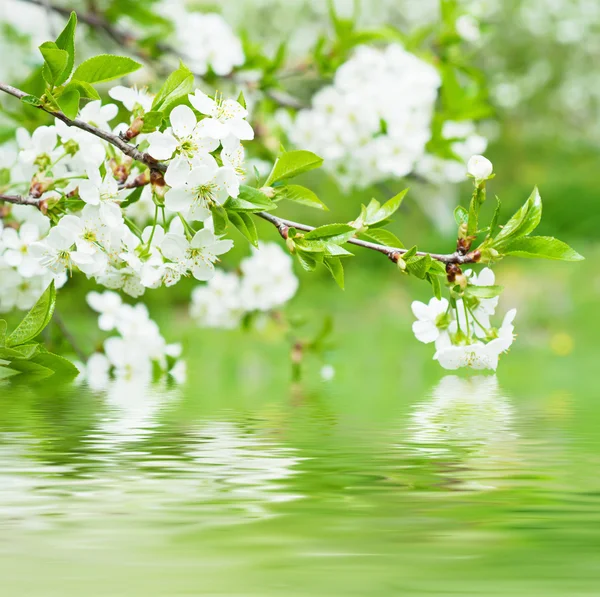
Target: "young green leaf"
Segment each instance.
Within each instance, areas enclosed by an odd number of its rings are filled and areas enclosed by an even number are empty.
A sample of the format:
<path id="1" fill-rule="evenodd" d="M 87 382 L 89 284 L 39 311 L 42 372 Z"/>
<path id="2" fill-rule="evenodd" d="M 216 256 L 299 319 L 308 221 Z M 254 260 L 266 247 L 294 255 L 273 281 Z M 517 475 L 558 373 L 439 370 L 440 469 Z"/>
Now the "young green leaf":
<path id="1" fill-rule="evenodd" d="M 8 337 L 6 343 L 8 347 L 13 347 L 18 345 L 25 344 L 34 339 L 48 324 L 53 314 L 56 298 L 56 294 L 54 282 L 52 282 L 18 326 Z"/>
<path id="2" fill-rule="evenodd" d="M 100 96 L 98 92 L 88 83 L 72 79 L 65 87 L 63 93 L 64 93 L 69 89 L 73 88 L 77 89 L 81 97 L 88 98 L 94 100 L 99 100 Z"/>
<path id="3" fill-rule="evenodd" d="M 237 198 L 228 198 L 224 205 L 228 211 L 259 211 L 276 209 L 277 205 L 258 189 L 245 185 L 241 185 L 239 194 Z"/>
<path id="4" fill-rule="evenodd" d="M 403 258 L 407 265 L 407 270 L 409 274 L 411 274 L 420 279 L 425 279 L 430 267 L 431 263 L 431 258 L 428 254 L 423 256 L 414 256 L 407 259 Z"/>
<path id="5" fill-rule="evenodd" d="M 500 198 L 496 197 L 497 202 L 495 210 L 491 221 L 488 233 L 487 238 L 492 238 L 495 234 L 498 223 L 501 207 L 501 203 Z"/>
<path id="6" fill-rule="evenodd" d="M 79 371 L 75 365 L 70 361 L 60 356 L 42 349 L 39 353 L 34 356 L 31 361 L 36 364 L 42 366 L 63 377 L 74 377 L 78 375 Z"/>
<path id="7" fill-rule="evenodd" d="M 0 380 L 7 379 L 16 375 L 20 375 L 20 371 L 11 368 L 6 366 L 2 363 L 0 361 Z"/>
<path id="8" fill-rule="evenodd" d="M 329 243 L 342 244 L 346 242 L 356 234 L 356 229 L 348 224 L 328 224 L 317 228 L 305 234 L 304 238 L 307 240 L 324 240 Z"/>
<path id="9" fill-rule="evenodd" d="M 304 251 L 297 249 L 295 252 L 302 267 L 307 271 L 314 271 L 319 261 L 314 254 L 308 253 Z"/>
<path id="10" fill-rule="evenodd" d="M 305 187 L 298 185 L 287 185 L 278 189 L 277 198 L 283 198 L 306 206 L 328 211 L 327 207 L 317 196 L 313 191 Z"/>
<path id="11" fill-rule="evenodd" d="M 229 222 L 227 212 L 223 205 L 218 204 L 214 203 L 216 204 L 211 205 L 211 212 L 213 220 L 214 230 L 215 234 L 220 235 L 225 234 Z"/>
<path id="12" fill-rule="evenodd" d="M 469 213 L 467 209 L 462 206 L 457 206 L 454 211 L 454 216 L 457 226 L 461 226 L 463 224 L 468 222 Z"/>
<path id="13" fill-rule="evenodd" d="M 360 234 L 359 236 L 364 239 L 370 241 L 385 245 L 385 246 L 395 248 L 404 248 L 403 244 L 394 233 L 388 230 L 374 228 L 376 229 L 370 229 L 366 232 Z"/>
<path id="14" fill-rule="evenodd" d="M 326 257 L 323 262 L 324 266 L 327 268 L 338 285 L 344 291 L 344 271 L 343 266 L 339 257 Z"/>
<path id="15" fill-rule="evenodd" d="M 45 42 L 38 47 L 44 59 L 44 65 L 42 71 L 44 79 L 48 85 L 55 86 L 66 68 L 69 57 L 68 52 L 57 47 L 56 42 Z"/>
<path id="16" fill-rule="evenodd" d="M 77 22 L 77 17 L 75 12 L 71 12 L 70 17 L 65 27 L 56 40 L 56 46 L 60 49 L 66 51 L 68 55 L 68 59 L 60 77 L 56 81 L 56 85 L 63 85 L 68 79 L 73 70 L 75 57 L 75 34 Z"/>
<path id="17" fill-rule="evenodd" d="M 181 62 L 179 67 L 175 72 L 171 73 L 159 91 L 154 99 L 152 106 L 152 111 L 159 111 L 168 112 L 169 107 L 183 96 L 187 96 L 193 89 L 194 83 L 194 77 L 191 71 Z"/>
<path id="18" fill-rule="evenodd" d="M 506 255 L 511 255 L 528 258 L 538 258 L 554 260 L 571 261 L 580 261 L 585 258 L 565 243 L 552 237 L 536 236 L 530 236 L 516 239 L 506 246 L 503 252 Z"/>
<path id="19" fill-rule="evenodd" d="M 80 94 L 76 86 L 72 86 L 68 85 L 64 90 L 62 94 L 57 98 L 57 102 L 62 112 L 70 119 L 75 119 L 79 110 Z"/>
<path id="20" fill-rule="evenodd" d="M 258 235 L 254 221 L 250 214 L 243 212 L 236 212 L 232 211 L 228 213 L 228 215 L 230 221 L 246 238 L 253 246 L 258 247 Z"/>
<path id="21" fill-rule="evenodd" d="M 7 323 L 6 320 L 0 320 L 0 347 L 4 347 L 6 344 L 7 327 Z"/>
<path id="22" fill-rule="evenodd" d="M 369 206 L 374 205 L 373 202 L 377 203 L 374 199 L 367 208 L 368 219 L 365 223 L 368 225 L 374 224 L 390 218 L 399 208 L 408 191 L 408 188 L 402 191 L 381 206 L 373 214 L 369 213 Z"/>
<path id="23" fill-rule="evenodd" d="M 283 153 L 278 157 L 270 174 L 265 184 L 267 186 L 280 181 L 298 176 L 300 174 L 320 167 L 324 159 L 309 151 L 300 150 Z"/>
<path id="24" fill-rule="evenodd" d="M 440 281 L 439 276 L 428 273 L 427 278 L 430 283 L 431 284 L 434 296 L 438 299 L 442 299 L 441 285 Z"/>
<path id="25" fill-rule="evenodd" d="M 161 126 L 164 116 L 162 112 L 158 111 L 149 111 L 144 114 L 143 119 L 143 126 L 141 132 L 144 133 L 149 133 L 154 131 Z"/>
<path id="26" fill-rule="evenodd" d="M 538 225 L 541 219 L 542 211 L 542 203 L 537 186 L 525 203 L 512 217 L 496 236 L 493 241 L 492 246 L 502 252 L 502 248 L 517 238 L 525 236 L 531 233 Z"/>
<path id="27" fill-rule="evenodd" d="M 73 78 L 87 83 L 94 84 L 110 81 L 121 77 L 136 71 L 143 65 L 130 58 L 122 56 L 115 56 L 106 54 L 102 54 L 88 59 L 79 65 L 73 74 Z"/>
<path id="28" fill-rule="evenodd" d="M 43 104 L 42 103 L 41 99 L 33 95 L 28 94 L 22 97 L 21 100 L 23 103 L 37 107 L 41 106 Z"/>

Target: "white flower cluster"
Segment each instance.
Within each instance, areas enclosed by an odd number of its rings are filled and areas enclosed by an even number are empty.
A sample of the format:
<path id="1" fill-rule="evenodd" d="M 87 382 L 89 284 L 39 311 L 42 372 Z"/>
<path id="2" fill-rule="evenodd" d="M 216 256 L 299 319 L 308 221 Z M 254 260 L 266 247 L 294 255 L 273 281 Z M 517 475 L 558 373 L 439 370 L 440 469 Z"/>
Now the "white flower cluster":
<path id="1" fill-rule="evenodd" d="M 104 141 L 76 128 L 69 128 L 59 120 L 52 126 L 41 126 L 30 136 L 23 128 L 16 134 L 20 152 L 10 167 L 10 186 L 23 191 L 36 190 L 42 201 L 49 206 L 57 202 L 61 208 L 56 226 L 50 228 L 48 219 L 40 215 L 43 224 L 28 224 L 21 227 L 18 221 L 4 234 L 8 261 L 4 258 L 5 266 L 18 269 L 3 289 L 0 305 L 9 308 L 18 301 L 12 288 L 21 285 L 23 279 L 43 275 L 43 281 L 69 273 L 76 268 L 105 287 L 122 290 L 133 297 L 141 296 L 146 289 L 172 285 L 188 274 L 204 282 L 212 277 L 218 256 L 230 250 L 234 242 L 216 237 L 208 222 L 211 205 L 238 195 L 243 176 L 244 153 L 240 141 L 254 138 L 253 130 L 245 119 L 247 112 L 237 101 L 210 98 L 199 90 L 189 98 L 196 109 L 206 116 L 199 121 L 188 106 L 178 106 L 170 113 L 171 127 L 164 131 L 139 136 L 139 145 L 157 160 L 170 160 L 165 178 L 170 188 L 148 186 L 144 189 L 145 205 L 150 203 L 155 217 L 151 224 L 139 232 L 124 215 L 121 203 L 132 193 L 130 186 L 137 178 L 148 174 L 128 158 L 114 155 Z M 117 105 L 92 101 L 80 111 L 80 119 L 115 134 L 128 128 L 123 123 L 112 130 L 109 123 L 117 114 Z M 108 92 L 135 115 L 149 108 L 152 98 L 145 92 L 118 86 Z M 202 229 L 196 232 L 183 226 L 177 218 L 168 225 L 166 220 L 176 212 L 188 221 L 203 221 Z M 43 288 L 41 282 L 22 305 L 31 306 Z M 163 202 L 163 227 L 156 222 L 160 206 Z M 220 149 L 218 161 L 212 153 Z"/>
<path id="2" fill-rule="evenodd" d="M 498 330 L 491 325 L 490 318 L 495 312 L 498 302 L 498 297 L 487 299 L 475 299 L 471 297 L 456 300 L 456 306 L 454 310 L 448 300 L 432 298 L 428 305 L 418 301 L 412 302 L 412 310 L 417 320 L 413 324 L 413 331 L 417 339 L 424 343 L 435 343 L 436 351 L 434 358 L 446 369 L 454 370 L 463 367 L 470 367 L 474 369 L 489 369 L 496 370 L 500 355 L 509 349 L 514 339 L 514 329 L 513 322 L 517 309 L 510 310 L 505 316 L 501 326 Z M 493 286 L 495 279 L 494 273 L 488 268 L 484 268 L 478 275 L 470 270 L 465 272 L 469 285 L 480 286 Z"/>
<path id="3" fill-rule="evenodd" d="M 50 226 L 48 219 L 41 215 L 35 208 L 26 206 L 17 206 L 13 210 L 14 226 L 5 226 L 0 218 L 0 312 L 7 312 L 15 308 L 22 310 L 30 309 L 50 283 L 54 280 L 57 287 L 63 286 L 66 281 L 66 275 L 57 275 L 46 269 L 34 258 L 30 249 L 32 245 L 46 235 Z"/>
<path id="4" fill-rule="evenodd" d="M 192 317 L 203 327 L 223 328 L 230 329 L 236 327 L 247 312 L 267 312 L 286 303 L 295 295 L 298 287 L 298 280 L 293 271 L 291 257 L 281 249 L 280 245 L 273 243 L 261 243 L 258 249 L 253 249 L 253 255 L 241 261 L 239 274 L 219 271 L 206 285 L 197 287 L 193 292 L 190 310 Z"/>
<path id="5" fill-rule="evenodd" d="M 90 385 L 95 388 L 102 388 L 108 385 L 111 374 L 117 379 L 133 379 L 146 382 L 151 381 L 156 366 L 162 374 L 168 372 L 181 382 L 185 377 L 185 362 L 177 360 L 181 353 L 181 344 L 167 344 L 162 336 L 156 323 L 150 319 L 146 306 L 140 302 L 133 306 L 124 304 L 117 293 L 107 291 L 103 293 L 89 292 L 86 299 L 90 307 L 100 314 L 98 321 L 99 328 L 107 332 L 116 330 L 119 335 L 110 337 L 103 342 L 103 353 L 97 352 L 90 357 L 84 367 L 84 375 Z"/>
<path id="6" fill-rule="evenodd" d="M 245 61 L 245 57 L 241 41 L 234 32 L 230 25 L 218 13 L 203 13 L 191 10 L 186 6 L 186 2 L 182 0 L 164 0 L 155 7 L 158 12 L 173 22 L 174 28 L 172 40 L 187 66 L 196 74 L 205 75 L 210 67 L 216 75 L 225 76 L 230 74 L 235 67 L 243 65 Z"/>
<path id="7" fill-rule="evenodd" d="M 431 136 L 431 122 L 441 80 L 436 68 L 403 49 L 401 45 L 394 43 L 382 50 L 367 46 L 359 46 L 352 57 L 336 71 L 333 85 L 324 88 L 314 96 L 311 109 L 301 111 L 293 122 L 281 117 L 282 125 L 295 145 L 314 151 L 325 158 L 325 167 L 332 171 L 344 187 L 366 187 L 374 183 L 394 177 L 402 177 L 412 172 L 425 153 L 425 147 Z"/>

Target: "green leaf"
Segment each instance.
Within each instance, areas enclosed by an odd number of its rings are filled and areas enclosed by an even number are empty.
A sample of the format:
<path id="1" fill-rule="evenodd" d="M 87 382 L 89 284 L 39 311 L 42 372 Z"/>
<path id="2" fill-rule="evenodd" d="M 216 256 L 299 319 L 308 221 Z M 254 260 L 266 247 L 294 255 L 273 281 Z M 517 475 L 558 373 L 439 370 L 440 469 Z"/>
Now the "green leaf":
<path id="1" fill-rule="evenodd" d="M 53 281 L 14 331 L 7 337 L 7 346 L 11 347 L 27 343 L 38 335 L 48 324 L 53 314 L 56 298 L 56 293 Z"/>
<path id="2" fill-rule="evenodd" d="M 74 79 L 73 79 L 66 85 L 64 93 L 67 89 L 73 88 L 77 89 L 81 97 L 88 98 L 94 100 L 99 100 L 100 96 L 98 92 L 88 83 Z"/>
<path id="3" fill-rule="evenodd" d="M 28 94 L 22 97 L 21 100 L 23 103 L 38 107 L 42 105 L 42 103 L 41 99 L 33 95 Z"/>
<path id="4" fill-rule="evenodd" d="M 0 365 L 0 380 L 6 379 L 20 374 L 20 371 L 7 367 L 1 364 Z"/>
<path id="5" fill-rule="evenodd" d="M 328 224 L 317 228 L 305 234 L 304 238 L 307 240 L 325 240 L 330 243 L 341 244 L 345 243 L 356 234 L 356 229 L 348 224 L 334 223 L 336 224 Z"/>
<path id="6" fill-rule="evenodd" d="M 479 212 L 482 205 L 486 199 L 486 191 L 485 186 L 482 182 L 475 190 L 472 196 L 469 208 L 468 215 L 467 236 L 475 236 L 479 227 Z"/>
<path id="7" fill-rule="evenodd" d="M 69 57 L 68 52 L 57 47 L 56 42 L 45 42 L 38 47 L 44 59 L 44 65 L 42 71 L 44 79 L 49 85 L 53 86 L 57 84 L 66 68 Z"/>
<path id="8" fill-rule="evenodd" d="M 466 294 L 473 297 L 481 299 L 489 299 L 494 298 L 500 295 L 504 287 L 498 285 L 484 286 L 468 285 L 465 291 Z"/>
<path id="9" fill-rule="evenodd" d="M 128 57 L 103 54 L 88 59 L 79 65 L 73 74 L 73 78 L 81 81 L 93 84 L 110 81 L 131 73 L 137 71 L 142 65 Z"/>
<path id="10" fill-rule="evenodd" d="M 434 295 L 438 299 L 442 299 L 441 284 L 439 278 L 439 276 L 428 273 L 427 278 L 431 285 Z"/>
<path id="11" fill-rule="evenodd" d="M 228 198 L 224 205 L 227 210 L 240 211 L 259 211 L 276 209 L 277 205 L 263 193 L 256 188 L 245 185 L 240 185 L 240 192 L 237 198 Z"/>
<path id="12" fill-rule="evenodd" d="M 323 253 L 324 255 L 342 257 L 353 256 L 353 254 L 337 244 L 328 240 L 330 239 L 320 240 L 308 240 L 305 238 L 296 238 L 295 241 L 297 246 L 306 252 L 315 253 Z"/>
<path id="13" fill-rule="evenodd" d="M 373 213 L 369 213 L 369 208 L 375 200 L 372 201 L 367 208 L 368 219 L 365 223 L 369 225 L 377 223 L 389 218 L 398 210 L 402 202 L 408 191 L 408 187 L 389 200 L 380 207 Z"/>
<path id="14" fill-rule="evenodd" d="M 75 12 L 71 12 L 70 17 L 65 27 L 56 40 L 56 45 L 58 48 L 67 52 L 68 56 L 67 62 L 61 76 L 56 80 L 56 85 L 61 85 L 67 81 L 73 69 L 75 57 L 75 34 L 77 22 L 77 16 Z"/>
<path id="15" fill-rule="evenodd" d="M 152 106 L 152 111 L 161 111 L 166 112 L 170 106 L 180 98 L 189 94 L 193 90 L 194 84 L 194 77 L 191 71 L 181 62 L 179 67 L 175 72 L 171 73 L 159 91 L 154 99 Z"/>
<path id="16" fill-rule="evenodd" d="M 301 265 L 306 271 L 314 271 L 319 261 L 314 254 L 308 253 L 297 249 L 296 254 Z"/>
<path id="17" fill-rule="evenodd" d="M 394 233 L 388 230 L 375 228 L 377 229 L 370 229 L 366 232 L 360 234 L 359 236 L 364 239 L 370 241 L 385 245 L 386 246 L 394 248 L 404 248 L 403 244 Z"/>
<path id="18" fill-rule="evenodd" d="M 490 223 L 489 231 L 487 237 L 490 238 L 494 236 L 498 223 L 499 216 L 501 209 L 501 203 L 500 198 L 496 197 L 497 202 L 495 210 L 492 219 Z"/>
<path id="19" fill-rule="evenodd" d="M 247 107 L 246 101 L 244 96 L 243 91 L 240 91 L 237 101 L 245 110 Z"/>
<path id="20" fill-rule="evenodd" d="M 79 110 L 80 94 L 76 86 L 70 86 L 70 83 L 64 90 L 62 94 L 57 98 L 57 102 L 61 110 L 69 119 L 75 119 Z"/>
<path id="21" fill-rule="evenodd" d="M 454 216 L 457 226 L 461 226 L 464 223 L 468 223 L 468 213 L 467 209 L 462 206 L 457 206 L 454 211 Z"/>
<path id="22" fill-rule="evenodd" d="M 226 232 L 229 222 L 227 212 L 223 205 L 218 204 L 214 203 L 210 208 L 213 219 L 214 230 L 215 234 L 220 235 L 224 234 Z"/>
<path id="23" fill-rule="evenodd" d="M 136 202 L 140 199 L 144 189 L 145 188 L 141 186 L 136 188 L 128 195 L 124 201 L 120 203 L 120 207 L 123 209 Z"/>
<path id="24" fill-rule="evenodd" d="M 164 116 L 162 112 L 158 111 L 149 111 L 144 114 L 143 119 L 143 126 L 141 132 L 144 133 L 149 133 L 154 131 L 161 126 Z"/>
<path id="25" fill-rule="evenodd" d="M 38 350 L 40 345 L 36 343 L 31 343 L 29 344 L 20 345 L 12 348 L 0 347 L 0 359 L 12 360 L 15 359 L 31 359 Z"/>
<path id="26" fill-rule="evenodd" d="M 252 216 L 244 212 L 229 212 L 228 215 L 230 221 L 248 240 L 253 246 L 258 247 L 258 235 L 254 220 L 253 220 Z"/>
<path id="27" fill-rule="evenodd" d="M 414 256 L 407 259 L 403 258 L 407 265 L 407 271 L 411 274 L 420 279 L 425 279 L 430 267 L 431 263 L 431 257 L 428 255 L 424 255 L 422 256 Z"/>
<path id="28" fill-rule="evenodd" d="M 306 206 L 328 211 L 327 207 L 317 196 L 313 191 L 300 185 L 286 185 L 286 186 L 278 188 L 277 196 Z"/>
<path id="29" fill-rule="evenodd" d="M 27 381 L 44 379 L 53 375 L 54 371 L 49 368 L 30 360 L 15 360 L 11 362 L 11 368 L 27 376 Z"/>
<path id="30" fill-rule="evenodd" d="M 326 257 L 323 262 L 324 266 L 327 268 L 338 285 L 344 291 L 344 271 L 343 266 L 339 257 Z"/>
<path id="31" fill-rule="evenodd" d="M 74 377 L 78 375 L 79 371 L 75 365 L 70 361 L 61 356 L 49 352 L 43 349 L 41 352 L 33 357 L 32 362 L 44 367 L 62 376 Z"/>
<path id="32" fill-rule="evenodd" d="M 4 320 L 0 320 L 0 347 L 4 347 L 6 344 L 7 326 L 7 322 Z"/>
<path id="33" fill-rule="evenodd" d="M 541 219 L 542 211 L 542 203 L 537 186 L 525 203 L 512 217 L 496 236 L 493 241 L 492 246 L 502 252 L 502 248 L 517 238 L 525 236 L 531 233 L 538 225 Z"/>
<path id="34" fill-rule="evenodd" d="M 511 255 L 528 258 L 538 258 L 554 260 L 571 261 L 581 261 L 585 258 L 565 243 L 552 237 L 538 236 L 530 236 L 516 239 L 506 246 L 503 253 L 507 255 Z"/>
<path id="35" fill-rule="evenodd" d="M 302 173 L 318 168 L 322 165 L 323 159 L 310 151 L 298 150 L 297 151 L 285 152 L 278 157 L 268 178 L 265 185 L 269 186 L 279 181 L 295 177 Z"/>

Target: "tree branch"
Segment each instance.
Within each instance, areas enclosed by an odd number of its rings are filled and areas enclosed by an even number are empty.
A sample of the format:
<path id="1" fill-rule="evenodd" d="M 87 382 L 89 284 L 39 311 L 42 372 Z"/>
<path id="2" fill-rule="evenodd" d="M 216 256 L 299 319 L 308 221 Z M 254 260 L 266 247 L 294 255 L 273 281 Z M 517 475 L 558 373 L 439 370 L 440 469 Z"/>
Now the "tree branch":
<path id="1" fill-rule="evenodd" d="M 25 205 L 29 205 L 34 206 L 39 208 L 39 204 L 40 200 L 32 197 L 25 197 L 17 195 L 8 195 L 0 194 L 0 201 L 14 204 Z"/>
<path id="2" fill-rule="evenodd" d="M 129 144 L 120 137 L 109 132 L 105 131 L 78 119 L 70 119 L 60 111 L 55 111 L 43 106 L 37 106 L 37 108 L 42 110 L 64 122 L 69 127 L 74 126 L 106 141 L 118 148 L 121 152 L 135 160 L 145 164 L 154 170 L 166 171 L 166 165 L 158 162 L 152 158 L 149 154 L 141 152 L 134 146 Z M 0 90 L 21 100 L 28 95 L 23 91 L 4 83 L 0 82 Z"/>
<path id="3" fill-rule="evenodd" d="M 146 164 L 151 170 L 165 172 L 168 166 L 164 163 L 155 161 L 149 154 L 141 152 L 118 136 L 100 129 L 78 119 L 72 120 L 67 117 L 61 112 L 52 111 L 42 106 L 37 107 L 61 120 L 69 126 L 75 126 L 112 144 L 125 154 L 142 163 Z M 266 212 L 257 212 L 255 215 L 273 224 L 278 230 L 283 238 L 287 239 L 287 231 L 291 227 L 304 231 L 312 231 L 315 227 L 280 218 Z M 477 250 L 466 254 L 456 252 L 451 254 L 441 254 L 421 252 L 415 254 L 422 256 L 429 255 L 431 258 L 446 264 L 454 264 L 475 263 L 480 259 Z M 398 262 L 398 259 L 408 250 L 399 248 L 392 248 L 378 244 L 353 238 L 348 243 L 379 252 L 385 255 L 394 262 Z M 11 203 L 29 205 L 38 205 L 38 201 L 29 197 L 10 195 L 1 195 L 0 199 Z M 0 90 L 20 99 L 26 96 L 25 92 L 6 84 L 0 82 Z"/>
<path id="4" fill-rule="evenodd" d="M 302 231 L 309 232 L 315 229 L 315 227 L 277 217 L 267 212 L 256 212 L 255 215 L 273 224 L 278 230 L 283 239 L 288 239 L 288 230 L 292 227 Z M 457 252 L 450 254 L 442 254 L 417 251 L 415 254 L 419 256 L 424 256 L 428 255 L 433 259 L 446 264 L 455 264 L 476 263 L 479 259 L 478 251 L 474 251 L 466 254 L 461 254 Z M 407 249 L 395 248 L 354 238 L 347 240 L 348 243 L 367 249 L 376 251 L 385 255 L 392 261 L 396 263 L 401 256 L 409 251 Z"/>

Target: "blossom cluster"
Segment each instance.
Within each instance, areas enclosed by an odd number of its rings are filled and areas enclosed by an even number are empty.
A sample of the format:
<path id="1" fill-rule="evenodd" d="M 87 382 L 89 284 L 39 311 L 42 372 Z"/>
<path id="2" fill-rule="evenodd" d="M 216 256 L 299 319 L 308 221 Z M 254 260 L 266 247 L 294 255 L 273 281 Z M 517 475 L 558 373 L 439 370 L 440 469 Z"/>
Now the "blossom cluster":
<path id="1" fill-rule="evenodd" d="M 188 97 L 192 105 L 204 116 L 199 119 L 190 107 L 181 104 L 171 111 L 169 129 L 139 136 L 138 145 L 157 160 L 169 161 L 162 186 L 151 184 L 149 172 L 129 158 L 114 154 L 106 142 L 79 129 L 68 127 L 58 118 L 53 126 L 41 126 L 30 135 L 23 128 L 17 132 L 18 152 L 10 165 L 10 187 L 35 191 L 50 211 L 56 205 L 55 226 L 50 227 L 50 220 L 40 214 L 41 224 L 27 224 L 22 230 L 17 219 L 4 236 L 8 260 L 2 262 L 16 269 L 0 300 L 0 305 L 30 307 L 36 296 L 22 303 L 4 294 L 15 294 L 9 287 L 21 285 L 23 278 L 42 277 L 35 287 L 38 295 L 51 277 L 62 277 L 77 269 L 103 286 L 138 297 L 148 288 L 174 285 L 183 276 L 192 275 L 199 280 L 210 280 L 219 256 L 231 249 L 233 242 L 216 236 L 210 226 L 210 207 L 238 195 L 243 176 L 244 152 L 240 141 L 253 139 L 253 129 L 246 120 L 247 112 L 237 101 L 220 99 L 214 100 L 198 90 Z M 115 134 L 126 131 L 129 125 L 122 123 L 113 128 L 109 124 L 117 115 L 117 105 L 91 101 L 80 112 L 80 119 Z M 144 203 L 151 204 L 149 224 L 140 230 L 131 224 L 123 207 L 139 183 L 144 185 Z M 132 112 L 131 119 L 150 108 L 152 97 L 143 91 L 117 86 L 108 93 Z M 174 214 L 179 214 L 184 222 L 201 222 L 198 232 L 184 226 Z M 158 224 L 159 208 L 162 213 L 163 225 Z"/>
<path id="2" fill-rule="evenodd" d="M 220 14 L 214 13 L 203 13 L 191 10 L 183 0 L 162 0 L 156 7 L 157 12 L 171 21 L 173 25 L 172 41 L 178 49 L 186 63 L 193 72 L 199 75 L 205 75 L 210 68 L 218 76 L 228 76 L 234 68 L 244 64 L 245 57 L 241 41 L 230 26 Z"/>
<path id="3" fill-rule="evenodd" d="M 238 326 L 245 314 L 255 312 L 267 312 L 288 302 L 296 293 L 298 286 L 298 280 L 293 271 L 291 257 L 275 243 L 260 243 L 258 249 L 253 249 L 253 255 L 242 260 L 240 264 L 239 273 L 230 273 L 219 270 L 216 274 L 206 285 L 197 287 L 193 292 L 190 313 L 200 326 L 205 327 L 230 329 Z"/>
<path id="4" fill-rule="evenodd" d="M 516 315 L 516 308 L 507 312 L 499 329 L 492 326 L 489 318 L 495 314 L 499 297 L 476 299 L 468 295 L 462 298 L 453 299 L 453 304 L 446 299 L 432 298 L 428 304 L 417 301 L 412 302 L 412 310 L 417 320 L 413 324 L 413 332 L 418 340 L 426 344 L 434 343 L 436 350 L 433 358 L 439 362 L 442 367 L 452 370 L 465 367 L 496 370 L 500 355 L 509 349 L 514 339 L 514 329 L 513 322 Z M 465 273 L 469 285 L 490 287 L 494 285 L 495 277 L 491 269 L 485 268 L 478 274 L 469 269 Z"/>
<path id="5" fill-rule="evenodd" d="M 168 372 L 180 382 L 185 378 L 185 362 L 176 359 L 181 355 L 181 344 L 168 344 L 160 333 L 158 326 L 149 316 L 147 307 L 141 303 L 131 305 L 123 303 L 121 298 L 116 292 L 106 291 L 102 293 L 90 292 L 86 298 L 88 305 L 99 314 L 98 325 L 101 330 L 107 332 L 116 331 L 118 335 L 107 338 L 103 344 L 103 352 L 95 352 L 81 368 L 88 383 L 95 388 L 103 388 L 107 386 L 112 375 L 115 379 L 133 379 L 137 381 L 150 381 L 157 368 L 160 373 Z"/>
<path id="6" fill-rule="evenodd" d="M 345 188 L 357 187 L 362 188 L 393 178 L 400 178 L 414 172 L 438 182 L 464 180 L 464 164 L 471 155 L 485 151 L 486 140 L 475 133 L 474 125 L 469 121 L 459 123 L 449 122 L 444 126 L 443 137 L 452 141 L 451 149 L 462 161 L 444 159 L 427 154 L 426 147 L 431 138 L 432 119 L 441 81 L 440 75 L 433 66 L 404 49 L 399 43 L 393 43 L 382 49 L 359 45 L 351 58 L 337 70 L 332 85 L 323 88 L 312 98 L 312 108 L 300 111 L 294 120 L 286 112 L 280 112 L 279 120 L 284 130 L 294 144 L 314 151 L 325 158 L 325 165 Z"/>
<path id="7" fill-rule="evenodd" d="M 35 208 L 27 206 L 14 206 L 13 211 L 13 224 L 5 226 L 0 218 L 0 278 L 2 282 L 0 286 L 0 312 L 7 312 L 15 308 L 27 310 L 32 307 L 48 285 L 54 280 L 55 286 L 59 288 L 63 286 L 67 279 L 65 275 L 56 275 L 42 266 L 29 252 L 29 247 L 47 234 L 49 229 L 49 222 Z"/>

